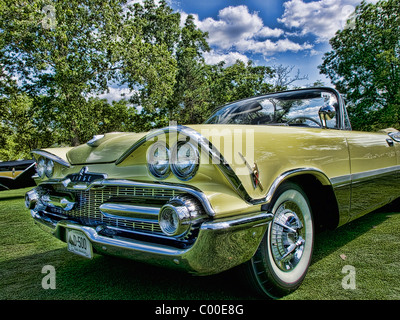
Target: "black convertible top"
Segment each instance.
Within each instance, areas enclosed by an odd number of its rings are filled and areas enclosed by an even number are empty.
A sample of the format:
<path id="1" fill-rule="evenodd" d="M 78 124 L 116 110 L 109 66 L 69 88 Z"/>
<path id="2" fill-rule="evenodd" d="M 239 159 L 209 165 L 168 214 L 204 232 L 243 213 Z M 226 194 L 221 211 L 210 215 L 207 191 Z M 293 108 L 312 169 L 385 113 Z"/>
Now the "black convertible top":
<path id="1" fill-rule="evenodd" d="M 0 162 L 0 171 L 7 171 L 11 169 L 9 168 L 14 168 L 17 170 L 22 170 L 28 167 L 35 162 L 33 161 L 35 160 L 18 160 L 14 161 L 8 161 Z"/>

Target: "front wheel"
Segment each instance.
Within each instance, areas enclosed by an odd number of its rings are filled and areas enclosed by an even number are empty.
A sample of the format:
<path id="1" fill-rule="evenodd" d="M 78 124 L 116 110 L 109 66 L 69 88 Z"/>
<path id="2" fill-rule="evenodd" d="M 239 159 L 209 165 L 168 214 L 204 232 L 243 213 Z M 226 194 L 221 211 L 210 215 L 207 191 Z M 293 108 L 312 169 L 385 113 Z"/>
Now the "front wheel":
<path id="1" fill-rule="evenodd" d="M 311 208 L 307 197 L 303 190 L 296 184 L 290 182 L 286 182 L 279 187 L 271 202 L 272 210 L 274 217 L 270 223 L 262 241 L 254 256 L 244 266 L 247 277 L 253 287 L 259 292 L 272 298 L 278 298 L 288 294 L 298 288 L 302 282 L 306 274 L 311 261 L 314 237 L 314 229 Z"/>

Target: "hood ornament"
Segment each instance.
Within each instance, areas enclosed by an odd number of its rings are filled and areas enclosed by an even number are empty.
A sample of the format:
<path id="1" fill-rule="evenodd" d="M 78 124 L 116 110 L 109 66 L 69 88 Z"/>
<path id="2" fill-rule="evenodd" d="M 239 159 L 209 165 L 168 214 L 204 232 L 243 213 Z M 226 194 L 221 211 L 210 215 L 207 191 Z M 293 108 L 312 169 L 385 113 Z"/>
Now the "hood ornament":
<path id="1" fill-rule="evenodd" d="M 87 146 L 88 145 L 92 147 L 97 147 L 100 143 L 99 139 L 100 140 L 103 139 L 105 135 L 103 134 L 99 135 L 94 135 L 92 139 L 87 142 Z"/>

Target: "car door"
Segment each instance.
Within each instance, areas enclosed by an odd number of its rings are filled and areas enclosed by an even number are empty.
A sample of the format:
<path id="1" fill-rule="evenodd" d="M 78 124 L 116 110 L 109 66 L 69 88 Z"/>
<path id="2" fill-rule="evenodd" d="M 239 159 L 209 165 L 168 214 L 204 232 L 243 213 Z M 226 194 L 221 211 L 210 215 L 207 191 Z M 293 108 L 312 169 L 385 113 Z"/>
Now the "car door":
<path id="1" fill-rule="evenodd" d="M 386 133 L 374 133 L 351 131 L 344 132 L 348 143 L 351 173 L 351 195 L 350 216 L 352 220 L 358 217 L 390 202 L 399 196 L 399 192 L 397 187 L 399 170 L 398 159 L 396 152 L 396 142 L 391 139 Z"/>

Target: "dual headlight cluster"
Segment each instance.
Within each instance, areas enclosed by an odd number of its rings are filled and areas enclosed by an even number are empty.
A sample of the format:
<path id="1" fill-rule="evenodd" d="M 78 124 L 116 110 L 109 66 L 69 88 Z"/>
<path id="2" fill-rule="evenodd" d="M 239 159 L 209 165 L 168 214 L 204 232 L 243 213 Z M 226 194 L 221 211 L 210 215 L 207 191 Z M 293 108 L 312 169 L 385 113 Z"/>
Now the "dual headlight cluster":
<path id="1" fill-rule="evenodd" d="M 42 157 L 39 160 L 38 159 L 36 171 L 40 178 L 44 178 L 46 175 L 49 179 L 50 178 L 53 176 L 54 170 L 54 163 L 51 159 L 47 159 Z"/>
<path id="2" fill-rule="evenodd" d="M 160 179 L 164 179 L 168 177 L 172 171 L 177 178 L 184 181 L 190 180 L 197 172 L 199 165 L 199 149 L 189 142 L 183 141 L 178 141 L 171 150 L 166 143 L 159 141 L 151 145 L 147 154 L 147 160 L 149 169 L 152 175 Z"/>

